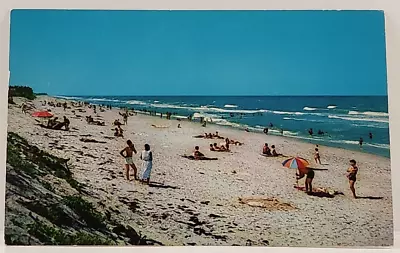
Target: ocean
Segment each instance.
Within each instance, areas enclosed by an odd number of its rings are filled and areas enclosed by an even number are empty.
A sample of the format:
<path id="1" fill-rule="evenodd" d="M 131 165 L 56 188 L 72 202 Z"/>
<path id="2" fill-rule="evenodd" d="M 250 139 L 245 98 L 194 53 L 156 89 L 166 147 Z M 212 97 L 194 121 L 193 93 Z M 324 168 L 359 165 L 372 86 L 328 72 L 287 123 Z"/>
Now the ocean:
<path id="1" fill-rule="evenodd" d="M 57 97 L 89 102 L 95 104 L 105 104 L 117 107 L 127 107 L 139 110 L 145 109 L 164 113 L 168 112 L 175 113 L 174 118 L 186 118 L 190 115 L 211 119 L 214 124 L 243 129 L 247 128 L 251 131 L 262 132 L 265 127 L 269 127 L 269 134 L 281 136 L 280 129 L 284 129 L 284 136 L 290 137 L 317 144 L 360 151 L 359 139 L 363 138 L 364 142 L 361 151 L 383 156 L 390 157 L 390 152 L 388 102 L 387 96 L 275 96 L 149 96 L 142 97 L 134 96 L 99 96 L 95 97 L 85 96 L 59 96 Z M 311 127 L 314 133 L 311 137 L 308 132 Z M 319 130 L 323 131 L 324 135 L 318 135 Z M 368 136 L 372 132 L 372 139 Z"/>

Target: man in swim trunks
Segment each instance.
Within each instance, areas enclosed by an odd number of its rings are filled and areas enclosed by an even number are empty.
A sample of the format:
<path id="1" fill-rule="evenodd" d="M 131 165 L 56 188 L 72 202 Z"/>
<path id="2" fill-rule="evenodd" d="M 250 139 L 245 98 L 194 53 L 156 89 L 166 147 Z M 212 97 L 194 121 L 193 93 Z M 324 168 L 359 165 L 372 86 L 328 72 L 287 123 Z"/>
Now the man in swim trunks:
<path id="1" fill-rule="evenodd" d="M 133 157 L 132 159 L 133 153 L 136 154 L 137 154 L 137 152 L 131 140 L 128 140 L 127 143 L 127 147 L 124 148 L 120 153 L 125 159 L 125 167 L 126 177 L 129 182 L 130 180 L 129 172 L 130 166 L 134 171 L 134 179 L 137 180 L 138 180 L 137 175 L 137 169 L 134 163 L 133 162 Z M 127 154 L 125 155 L 124 156 L 124 151 Z"/>
<path id="2" fill-rule="evenodd" d="M 312 168 L 308 168 L 306 176 L 305 185 L 306 191 L 307 193 L 311 193 L 312 191 L 312 182 L 315 174 Z"/>
<path id="3" fill-rule="evenodd" d="M 356 181 L 356 177 L 358 172 L 358 168 L 354 159 L 350 160 L 350 166 L 347 171 L 347 177 L 349 181 L 350 189 L 352 192 L 354 198 L 357 198 L 355 191 L 355 187 L 354 186 Z"/>

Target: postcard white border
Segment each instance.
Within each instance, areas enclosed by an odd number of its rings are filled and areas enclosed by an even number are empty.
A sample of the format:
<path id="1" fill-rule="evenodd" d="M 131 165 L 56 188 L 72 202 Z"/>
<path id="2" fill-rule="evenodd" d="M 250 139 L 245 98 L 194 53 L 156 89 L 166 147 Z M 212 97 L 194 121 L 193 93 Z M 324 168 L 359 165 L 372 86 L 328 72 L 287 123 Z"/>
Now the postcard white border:
<path id="1" fill-rule="evenodd" d="M 4 218 L 5 176 L 7 113 L 7 92 L 9 73 L 9 14 L 11 9 L 117 9 L 196 10 L 306 10 L 381 10 L 385 12 L 386 28 L 386 40 L 389 102 L 392 178 L 395 238 L 395 246 L 391 249 L 321 249 L 299 248 L 259 248 L 251 247 L 251 252 L 306 252 L 311 253 L 323 251 L 332 252 L 400 252 L 400 218 L 395 216 L 400 210 L 400 184 L 396 184 L 396 179 L 400 177 L 400 155 L 400 131 L 395 131 L 400 128 L 400 100 L 396 98 L 396 94 L 400 94 L 400 0 L 394 0 L 255 0 L 203 0 L 199 1 L 177 0 L 114 0 L 110 1 L 88 0 L 0 0 L 0 117 L 1 121 L 0 128 L 0 180 L 0 252 L 47 252 L 93 252 L 95 249 L 97 253 L 110 252 L 116 253 L 123 252 L 166 252 L 241 252 L 249 251 L 249 247 L 155 247 L 136 248 L 124 247 L 113 248 L 101 247 L 94 248 L 84 247 L 4 247 Z"/>

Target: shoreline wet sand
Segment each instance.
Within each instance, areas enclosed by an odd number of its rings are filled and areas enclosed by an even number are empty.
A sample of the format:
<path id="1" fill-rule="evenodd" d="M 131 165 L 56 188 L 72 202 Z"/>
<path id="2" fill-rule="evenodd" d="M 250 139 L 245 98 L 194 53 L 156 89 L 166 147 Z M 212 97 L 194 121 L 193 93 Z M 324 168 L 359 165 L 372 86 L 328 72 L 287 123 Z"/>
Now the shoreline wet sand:
<path id="1" fill-rule="evenodd" d="M 71 110 L 64 111 L 62 107 L 43 107 L 40 101 L 57 99 L 46 97 L 39 97 L 33 102 L 38 110 L 49 109 L 58 117 L 67 116 L 71 122 L 71 132 L 42 129 L 30 114 L 22 114 L 20 106 L 22 102 L 16 99 L 17 105 L 9 105 L 8 131 L 17 133 L 33 144 L 50 153 L 70 160 L 71 169 L 77 181 L 87 184 L 91 195 L 97 201 L 116 210 L 112 215 L 129 224 L 144 235 L 168 245 L 234 245 L 331 247 L 342 246 L 388 246 L 393 244 L 393 217 L 390 162 L 388 158 L 343 149 L 320 146 L 322 165 L 316 165 L 313 161 L 314 144 L 309 144 L 289 138 L 248 132 L 210 124 L 205 128 L 198 123 L 165 119 L 141 114 L 129 117 L 127 125 L 123 125 L 125 138 L 114 137 L 111 124 L 116 119 L 122 119 L 117 108 L 103 112 L 96 110 L 100 120 L 106 122 L 106 126 L 88 125 L 84 116 L 94 115 L 92 110 L 85 107 L 86 112 L 73 114 Z M 295 171 L 281 166 L 283 158 L 268 158 L 261 156 L 262 146 L 266 142 L 277 147 L 277 151 L 286 155 L 305 157 L 316 168 L 313 188 L 327 188 L 345 193 L 331 198 L 312 197 L 295 189 Z M 150 145 L 154 155 L 151 185 L 147 186 L 134 181 L 128 182 L 124 178 L 124 159 L 118 154 L 125 146 L 128 139 L 132 140 L 139 154 L 146 143 Z M 192 136 L 217 131 L 221 136 L 245 142 L 242 146 L 232 145 L 230 153 L 208 151 L 209 144 L 222 140 L 197 139 Z M 356 189 L 360 199 L 352 199 L 345 174 L 350 159 L 355 159 L 360 169 Z M 238 198 L 253 197 L 276 198 L 268 208 L 256 207 L 241 203 Z M 193 161 L 180 157 L 185 154 L 190 155 L 197 144 L 206 156 L 219 158 L 215 161 Z M 138 154 L 133 158 L 137 168 L 142 167 Z M 89 138 L 103 143 L 82 142 L 81 138 Z M 153 128 L 151 124 L 170 127 L 164 128 Z M 294 208 L 284 208 L 285 203 Z M 279 202 L 283 207 L 275 208 Z M 176 128 L 179 123 L 182 128 Z"/>

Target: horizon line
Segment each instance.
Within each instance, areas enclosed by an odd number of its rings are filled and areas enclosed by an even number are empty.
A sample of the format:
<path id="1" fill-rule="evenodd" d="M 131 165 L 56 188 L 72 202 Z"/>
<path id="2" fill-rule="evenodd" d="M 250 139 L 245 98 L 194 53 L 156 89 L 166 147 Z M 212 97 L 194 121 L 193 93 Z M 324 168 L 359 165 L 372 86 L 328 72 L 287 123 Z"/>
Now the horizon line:
<path id="1" fill-rule="evenodd" d="M 96 97 L 388 97 L 388 95 L 334 95 L 60 95 L 46 94 L 49 96 L 54 96 L 75 97 L 91 97 L 89 96 Z M 44 92 L 35 92 L 35 94 L 46 93 Z"/>

